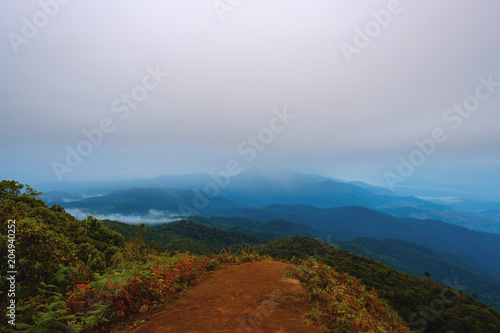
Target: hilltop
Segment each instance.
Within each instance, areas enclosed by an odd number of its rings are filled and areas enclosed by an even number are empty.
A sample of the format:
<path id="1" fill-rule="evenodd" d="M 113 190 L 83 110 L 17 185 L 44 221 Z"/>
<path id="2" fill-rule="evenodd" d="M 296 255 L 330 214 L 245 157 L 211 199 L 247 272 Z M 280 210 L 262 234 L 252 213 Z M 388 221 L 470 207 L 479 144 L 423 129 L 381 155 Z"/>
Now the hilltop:
<path id="1" fill-rule="evenodd" d="M 230 330 L 236 332 L 248 332 L 255 330 L 266 332 L 293 332 L 316 333 L 326 332 L 326 330 L 304 324 L 306 318 L 303 314 L 309 310 L 306 302 L 298 300 L 304 297 L 305 289 L 299 285 L 299 280 L 286 278 L 282 275 L 291 265 L 272 261 L 262 261 L 234 266 L 229 266 L 219 270 L 212 276 L 200 284 L 194 287 L 183 297 L 178 305 L 154 315 L 152 319 L 134 329 L 130 333 L 165 332 L 226 332 Z"/>
<path id="2" fill-rule="evenodd" d="M 152 232 L 159 237 L 155 246 L 149 245 L 150 227 L 144 225 L 136 226 L 135 236 L 124 228 L 124 235 L 91 216 L 79 221 L 60 206 L 49 207 L 36 196 L 40 194 L 33 189 L 13 181 L 1 181 L 0 186 L 0 215 L 16 221 L 15 253 L 17 257 L 16 270 L 24 273 L 16 276 L 16 327 L 28 332 L 49 331 L 88 332 L 98 327 L 101 331 L 110 330 L 118 324 L 138 325 L 154 313 L 174 305 L 178 299 L 183 299 L 183 293 L 194 286 L 210 282 L 211 272 L 223 274 L 230 266 L 263 261 L 278 260 L 292 266 L 288 276 L 297 278 L 306 292 L 297 298 L 307 305 L 303 314 L 309 321 L 333 331 L 335 326 L 341 331 L 383 331 L 406 332 L 409 327 L 417 329 L 425 324 L 429 332 L 500 332 L 500 314 L 491 307 L 475 300 L 473 295 L 464 294 L 452 286 L 445 286 L 428 279 L 418 278 L 400 272 L 372 259 L 364 258 L 321 241 L 306 237 L 278 238 L 272 241 L 240 231 L 232 231 L 202 225 L 192 221 L 183 221 L 170 225 L 157 226 L 165 233 Z M 251 240 L 263 243 L 258 246 L 236 248 L 238 242 Z M 227 244 L 234 248 L 204 255 L 192 253 L 199 251 L 214 251 Z M 7 256 L 8 236 L 2 236 L 2 255 Z M 221 222 L 211 220 L 212 224 L 233 228 L 228 220 Z M 2 275 L 1 293 L 8 289 L 6 276 Z M 252 225 L 258 228 L 263 225 L 245 219 L 245 229 Z M 285 231 L 279 227 L 283 221 L 277 221 L 274 236 Z M 3 220 L 0 226 L 2 235 L 6 235 L 7 223 Z M 8 270 L 4 261 L 0 267 L 4 273 Z M 170 246 L 168 251 L 160 250 L 161 245 Z M 5 324 L 1 329 L 8 332 L 12 329 Z M 7 297 L 2 297 L 2 307 L 6 305 Z M 297 230 L 312 230 L 295 226 Z M 442 300 L 443 290 L 446 300 Z"/>

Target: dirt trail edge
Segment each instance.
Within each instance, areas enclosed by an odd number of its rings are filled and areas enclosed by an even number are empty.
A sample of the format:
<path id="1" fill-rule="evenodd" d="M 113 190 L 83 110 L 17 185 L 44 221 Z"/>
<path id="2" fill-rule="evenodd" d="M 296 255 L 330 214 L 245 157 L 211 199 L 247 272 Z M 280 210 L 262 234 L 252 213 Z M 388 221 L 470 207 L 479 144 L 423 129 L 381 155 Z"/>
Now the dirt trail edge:
<path id="1" fill-rule="evenodd" d="M 290 297 L 287 292 L 304 293 L 303 288 L 299 285 L 297 280 L 284 278 L 283 273 L 290 265 L 278 262 L 265 261 L 225 267 L 217 271 L 209 278 L 191 289 L 182 298 L 179 304 L 168 310 L 155 314 L 151 320 L 130 331 L 131 333 L 164 332 L 240 332 L 248 333 L 273 332 L 289 332 L 320 333 L 326 331 L 301 323 L 305 319 L 301 314 L 307 311 L 307 305 L 298 301 L 294 297 Z"/>

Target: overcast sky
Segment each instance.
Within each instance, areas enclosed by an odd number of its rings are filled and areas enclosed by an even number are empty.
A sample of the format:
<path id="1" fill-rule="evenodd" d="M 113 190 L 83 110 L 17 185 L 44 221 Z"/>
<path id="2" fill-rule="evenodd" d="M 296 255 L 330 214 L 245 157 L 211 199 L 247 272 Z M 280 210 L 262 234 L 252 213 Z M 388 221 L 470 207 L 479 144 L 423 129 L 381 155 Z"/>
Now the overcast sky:
<path id="1" fill-rule="evenodd" d="M 388 171 L 409 183 L 439 177 L 446 184 L 459 181 L 469 173 L 488 169 L 477 181 L 500 186 L 500 83 L 500 40 L 500 2 L 482 0 L 402 1 L 304 0 L 176 0 L 109 0 L 35 1 L 3 1 L 0 7 L 0 137 L 0 177 L 32 184 L 42 181 L 108 179 L 157 176 L 163 174 L 224 170 L 228 161 L 235 160 L 244 168 L 259 166 L 282 166 L 352 180 L 358 179 L 383 184 Z M 437 128 L 440 140 L 410 176 L 399 173 L 400 156 L 407 159 L 418 147 L 414 140 L 429 140 Z M 472 111 L 460 113 L 446 110 L 466 101 Z M 78 150 L 88 155 L 68 161 L 68 150 Z M 84 130 L 93 132 L 96 144 L 85 142 Z M 102 138 L 94 130 L 103 127 Z M 423 156 L 413 153 L 415 162 Z M 249 136 L 257 136 L 253 144 Z"/>

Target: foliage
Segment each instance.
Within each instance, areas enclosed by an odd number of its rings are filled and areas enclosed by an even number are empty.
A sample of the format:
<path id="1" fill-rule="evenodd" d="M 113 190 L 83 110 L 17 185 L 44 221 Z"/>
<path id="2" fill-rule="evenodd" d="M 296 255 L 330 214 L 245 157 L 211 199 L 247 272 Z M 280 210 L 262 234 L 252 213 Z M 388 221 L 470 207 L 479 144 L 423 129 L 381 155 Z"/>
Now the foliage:
<path id="1" fill-rule="evenodd" d="M 343 333 L 348 332 L 388 332 L 399 333 L 410 332 L 408 325 L 400 318 L 396 312 L 388 307 L 379 297 L 377 291 L 372 287 L 370 291 L 357 279 L 347 273 L 341 274 L 326 265 L 311 258 L 300 263 L 300 266 L 293 266 L 291 270 L 291 276 L 300 279 L 307 292 L 307 298 L 311 308 L 308 316 L 322 326 L 327 328 L 329 332 Z"/>
<path id="2" fill-rule="evenodd" d="M 111 262 L 112 257 L 123 247 L 125 243 L 125 239 L 122 235 L 115 231 L 105 226 L 103 222 L 91 216 L 81 221 L 81 222 L 87 231 L 87 235 L 92 239 L 92 245 L 96 250 L 102 254 L 102 259 L 104 262 L 104 266 L 108 266 Z"/>
<path id="3" fill-rule="evenodd" d="M 423 220 L 404 218 L 399 218 L 362 207 L 356 206 L 330 208 L 326 209 L 305 205 L 270 205 L 259 208 L 239 209 L 223 212 L 227 215 L 250 218 L 262 221 L 266 221 L 274 219 L 284 219 L 291 222 L 300 223 L 320 231 L 325 235 L 330 235 L 337 240 L 345 240 L 360 237 L 366 237 L 378 239 L 384 239 L 388 238 L 397 239 L 427 247 L 436 251 L 442 251 L 458 255 L 463 258 L 470 259 L 470 263 L 478 270 L 500 280 L 500 266 L 497 261 L 500 256 L 500 235 L 474 231 L 458 226 L 435 220 Z"/>
<path id="4" fill-rule="evenodd" d="M 339 250 L 330 244 L 317 240 L 305 237 L 281 238 L 268 244 L 252 247 L 256 252 L 285 260 L 295 258 L 304 260 L 313 257 L 331 267 L 341 274 L 346 273 L 356 277 L 369 288 L 375 288 L 383 299 L 414 329 L 421 329 L 426 332 L 444 333 L 450 329 L 450 323 L 461 323 L 467 327 L 475 327 L 482 332 L 500 333 L 500 313 L 490 306 L 477 301 L 471 296 L 463 293 L 451 286 L 442 285 L 430 280 L 409 275 L 391 268 L 375 260 L 359 256 L 345 250 Z M 453 332 L 471 332 L 465 329 L 457 330 L 453 324 Z M 454 280 L 449 283 L 457 285 L 460 281 Z M 474 311 L 463 310 L 460 313 L 460 309 L 473 309 Z"/>
<path id="5" fill-rule="evenodd" d="M 205 273 L 206 266 L 211 262 L 211 258 L 192 255 L 186 253 L 171 257 L 163 255 L 145 263 L 138 263 L 129 268 L 118 269 L 102 275 L 96 274 L 94 280 L 87 284 L 76 285 L 64 303 L 73 314 L 84 313 L 93 313 L 101 319 L 95 324 L 101 324 L 105 321 L 111 323 L 123 320 L 129 316 L 149 310 L 157 309 L 169 303 L 177 297 L 178 293 L 184 290 Z"/>
<path id="6" fill-rule="evenodd" d="M 162 251 L 166 250 L 183 252 L 188 251 L 194 253 L 207 255 L 218 253 L 224 248 L 228 248 L 232 247 L 237 248 L 243 244 L 260 244 L 265 243 L 269 240 L 240 232 L 228 231 L 219 229 L 188 220 L 184 220 L 158 225 L 148 226 L 143 233 L 145 243 L 150 246 Z M 104 220 L 105 225 L 125 235 L 127 240 L 131 240 L 140 235 L 136 226 L 130 225 L 116 221 Z"/>
<path id="7" fill-rule="evenodd" d="M 465 260 L 455 255 L 447 253 L 435 251 L 425 247 L 394 239 L 385 239 L 381 240 L 366 238 L 359 238 L 346 241 L 337 241 L 333 242 L 335 246 L 363 256 L 372 258 L 382 262 L 395 269 L 403 272 L 417 276 L 422 276 L 422 273 L 429 272 L 433 280 L 437 282 L 444 283 L 448 280 L 453 280 L 457 276 L 460 281 L 460 290 L 470 294 L 475 293 L 479 301 L 489 304 L 500 310 L 500 281 L 485 275 L 473 267 Z"/>
<path id="8" fill-rule="evenodd" d="M 148 235 L 155 235 L 144 224 L 135 229 L 137 237 L 131 238 L 126 243 L 124 236 L 108 227 L 101 221 L 90 216 L 80 222 L 59 206 L 47 207 L 43 201 L 35 198 L 39 193 L 24 185 L 11 181 L 2 181 L 0 185 L 0 212 L 3 217 L 16 220 L 16 269 L 23 273 L 16 276 L 16 329 L 27 332 L 80 332 L 95 328 L 104 329 L 110 325 L 132 316 L 161 308 L 178 297 L 181 292 L 195 283 L 198 279 L 222 264 L 247 262 L 268 258 L 258 256 L 244 247 L 234 253 L 229 249 L 217 254 L 221 245 L 238 243 L 249 240 L 255 241 L 259 238 L 239 233 L 232 233 L 190 222 L 167 230 L 173 234 L 177 232 L 184 235 L 185 240 L 193 239 L 200 244 L 206 245 L 213 241 L 218 245 L 204 249 L 213 254 L 209 257 L 187 253 L 171 255 L 168 251 L 162 253 L 145 245 Z M 5 259 L 7 252 L 7 236 L 1 236 L 1 253 Z M 8 290 L 6 276 L 1 275 L 1 294 Z M 7 220 L 2 219 L 0 226 L 3 235 L 7 229 Z M 0 265 L 2 274 L 8 271 L 5 260 Z M 11 331 L 10 325 L 0 325 L 0 331 Z M 3 297 L 0 306 L 6 307 L 7 297 Z M 180 242 L 179 246 L 184 246 L 190 243 Z"/>
<path id="9" fill-rule="evenodd" d="M 43 193 L 36 191 L 28 185 L 20 184 L 19 182 L 12 180 L 8 181 L 4 180 L 0 182 L 0 201 L 11 199 L 20 198 L 20 197 L 25 198 L 35 198 Z M 21 191 L 25 188 L 24 192 Z"/>
<path id="10" fill-rule="evenodd" d="M 77 284 L 87 283 L 92 280 L 93 274 L 109 267 L 112 259 L 124 246 L 124 237 L 105 226 L 101 222 L 90 217 L 83 222 L 77 220 L 59 206 L 47 207 L 43 201 L 36 198 L 40 193 L 30 187 L 14 181 L 0 181 L 0 233 L 0 254 L 6 259 L 8 245 L 7 230 L 8 220 L 15 220 L 15 269 L 21 273 L 16 275 L 16 304 L 18 328 L 33 330 L 39 326 L 38 331 L 58 331 L 61 322 L 69 327 L 76 318 L 70 316 L 64 306 L 65 294 Z M 6 295 L 7 287 L 6 272 L 9 271 L 6 260 L 0 262 L 0 306 L 4 308 L 8 299 Z M 76 325 L 72 330 L 77 331 Z"/>
<path id="11" fill-rule="evenodd" d="M 268 221 L 259 221 L 248 218 L 240 217 L 213 217 L 209 218 L 197 216 L 190 216 L 188 219 L 202 224 L 229 231 L 242 232 L 269 240 L 274 240 L 283 237 L 297 236 L 320 237 L 324 236 L 324 233 L 304 225 L 279 219 Z"/>
<path id="12" fill-rule="evenodd" d="M 385 321 L 392 327 L 399 325 L 397 316 L 384 306 L 384 300 L 409 323 L 418 324 L 420 313 L 432 314 L 425 317 L 428 332 L 500 332 L 500 315 L 490 307 L 476 301 L 472 297 L 426 279 L 414 277 L 394 270 L 374 260 L 363 258 L 310 238 L 299 237 L 279 239 L 269 244 L 250 249 L 239 245 L 264 243 L 265 239 L 240 232 L 223 230 L 186 220 L 158 226 L 129 226 L 114 222 L 105 223 L 90 216 L 82 221 L 76 219 L 59 206 L 47 207 L 43 201 L 35 198 L 40 194 L 29 187 L 13 181 L 1 181 L 0 186 L 0 232 L 0 252 L 5 259 L 7 252 L 7 219 L 16 219 L 16 269 L 21 272 L 16 278 L 16 328 L 26 332 L 78 332 L 95 329 L 103 331 L 115 323 L 161 308 L 175 300 L 183 291 L 211 271 L 223 264 L 237 264 L 259 260 L 269 260 L 271 255 L 285 260 L 293 258 L 306 259 L 312 255 L 325 262 L 302 265 L 299 272 L 308 291 L 313 309 L 310 315 L 329 326 L 333 321 L 348 332 L 351 328 L 381 330 Z M 457 297 L 440 311 L 433 310 L 431 302 L 441 295 L 444 288 Z M 8 270 L 4 259 L 0 265 L 0 306 L 5 309 L 7 282 L 5 274 Z M 278 231 L 292 225 L 278 221 L 275 225 Z M 6 324 L 0 327 L 0 331 L 10 331 Z M 371 288 L 377 288 L 382 300 Z M 354 276 L 369 287 L 368 291 Z M 235 253 L 231 248 L 239 248 Z"/>

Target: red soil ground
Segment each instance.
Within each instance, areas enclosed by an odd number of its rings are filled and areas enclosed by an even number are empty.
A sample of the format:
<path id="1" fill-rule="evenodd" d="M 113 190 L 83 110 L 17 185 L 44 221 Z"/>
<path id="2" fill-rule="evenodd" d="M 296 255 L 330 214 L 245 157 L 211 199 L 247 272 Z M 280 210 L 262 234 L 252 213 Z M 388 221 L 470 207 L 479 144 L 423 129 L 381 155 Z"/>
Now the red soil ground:
<path id="1" fill-rule="evenodd" d="M 234 332 L 254 333 L 267 332 L 280 332 L 319 333 L 326 331 L 303 323 L 304 319 L 303 315 L 308 309 L 305 303 L 297 300 L 290 292 L 301 295 L 304 291 L 297 280 L 284 278 L 283 273 L 290 265 L 278 262 L 269 262 L 265 261 L 225 267 L 217 271 L 210 277 L 188 291 L 181 299 L 179 304 L 165 311 L 155 314 L 151 320 L 130 331 L 134 333 L 163 332 Z"/>

